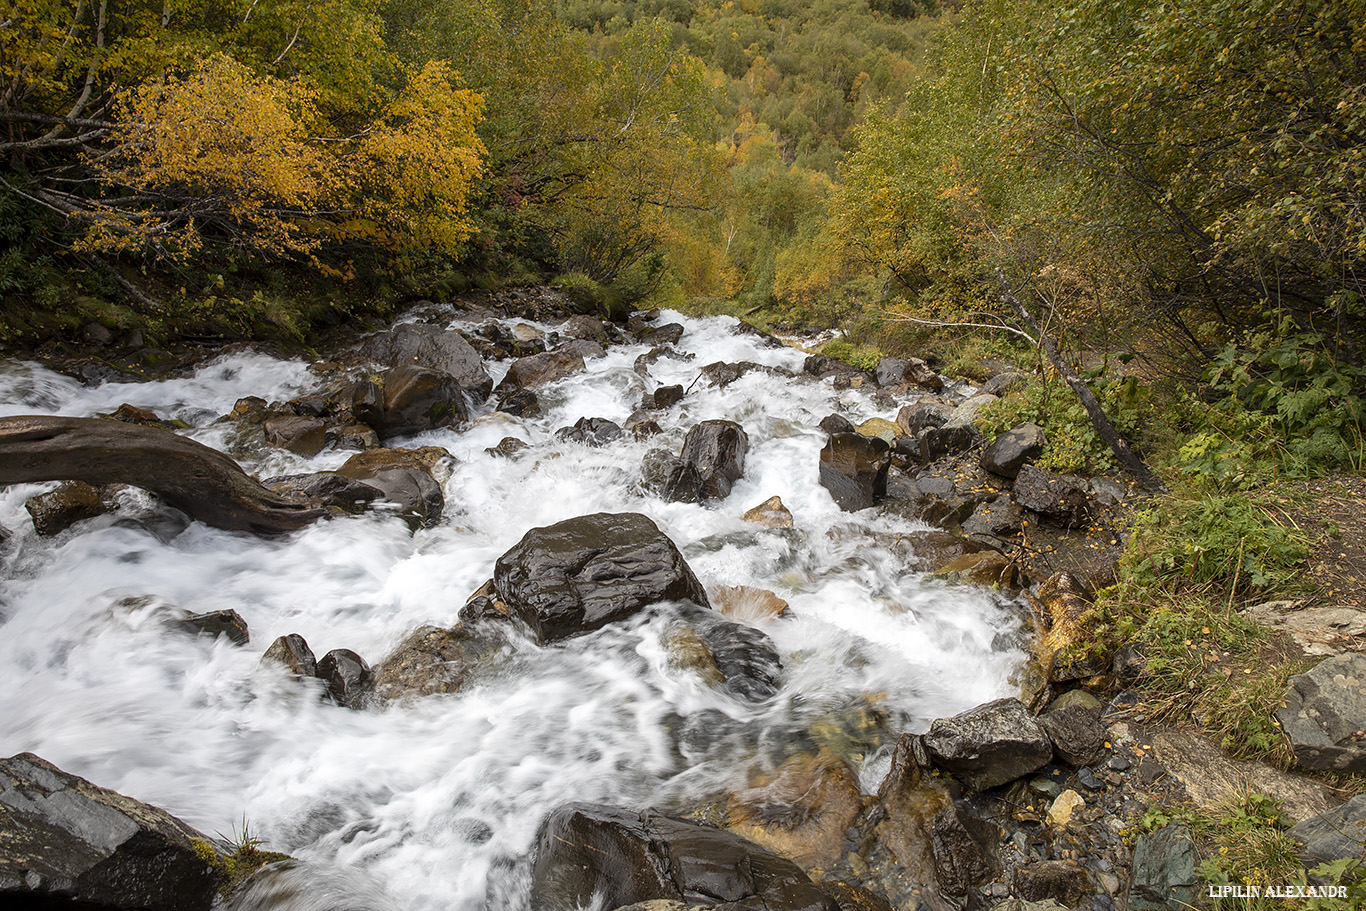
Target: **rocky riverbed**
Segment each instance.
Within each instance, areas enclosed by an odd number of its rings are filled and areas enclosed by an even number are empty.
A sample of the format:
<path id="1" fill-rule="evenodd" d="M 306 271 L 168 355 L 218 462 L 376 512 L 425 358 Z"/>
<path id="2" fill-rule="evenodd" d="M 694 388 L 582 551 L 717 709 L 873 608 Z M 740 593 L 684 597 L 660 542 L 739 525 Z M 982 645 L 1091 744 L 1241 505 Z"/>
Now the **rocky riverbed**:
<path id="1" fill-rule="evenodd" d="M 63 896 L 96 907 L 207 907 L 221 891 L 232 908 L 745 909 L 970 908 L 1055 902 L 1069 908 L 1179 907 L 1195 898 L 1193 843 L 1178 826 L 1135 840 L 1128 826 L 1152 804 L 1186 797 L 1216 804 L 1250 780 L 1307 822 L 1339 803 L 1321 785 L 1225 758 L 1193 736 L 1153 728 L 1127 686 L 1143 657 L 1093 649 L 1084 618 L 1097 586 L 1109 584 L 1137 493 L 1118 479 L 1056 476 L 1030 464 L 1042 441 L 1031 424 L 986 441 L 973 419 L 992 396 L 1031 378 L 1005 373 L 978 388 L 915 360 L 882 362 L 875 375 L 793 349 L 736 320 L 648 313 L 614 326 L 551 292 L 517 293 L 454 305 L 419 304 L 396 325 L 307 363 L 238 351 L 167 380 L 130 382 L 113 367 L 80 367 L 90 387 L 32 364 L 7 364 L 0 379 L 0 414 L 95 416 L 143 427 L 153 455 L 130 471 L 165 471 L 155 457 L 158 434 L 187 436 L 234 457 L 274 496 L 298 505 L 312 524 L 268 537 L 197 521 L 133 485 L 17 484 L 0 493 L 5 534 L 0 677 L 13 706 L 0 719 L 0 754 L 17 754 L 0 771 L 0 892 Z M 1311 721 L 1353 665 L 1300 685 L 1305 762 L 1354 763 L 1350 734 Z M 293 858 L 229 877 L 231 844 L 251 834 Z M 151 890 L 120 897 L 120 881 Z"/>

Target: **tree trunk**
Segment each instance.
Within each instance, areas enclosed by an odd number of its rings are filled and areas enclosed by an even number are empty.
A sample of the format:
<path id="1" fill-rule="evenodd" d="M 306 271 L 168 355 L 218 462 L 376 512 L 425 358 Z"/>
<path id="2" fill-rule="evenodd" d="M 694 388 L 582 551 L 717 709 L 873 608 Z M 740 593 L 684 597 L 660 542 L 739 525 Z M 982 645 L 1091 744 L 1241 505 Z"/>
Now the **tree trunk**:
<path id="1" fill-rule="evenodd" d="M 326 510 L 313 504 L 297 502 L 268 490 L 248 475 L 228 455 L 164 429 L 96 418 L 37 416 L 0 417 L 0 483 L 8 484 L 56 480 L 80 480 L 95 485 L 122 483 L 148 490 L 194 518 L 218 528 L 270 536 L 298 529 L 326 515 Z"/>
<path id="2" fill-rule="evenodd" d="M 1105 414 L 1089 385 L 1079 377 L 1061 355 L 1054 340 L 1045 332 L 1019 299 L 1002 271 L 998 269 L 997 274 L 1002 286 L 1002 299 L 1021 319 L 1034 334 L 1054 367 L 1079 398 L 1099 436 L 1108 444 L 1122 468 L 1132 476 L 1146 489 L 1153 491 L 1165 491 L 1164 485 L 1131 448 L 1126 439 L 1113 425 Z"/>

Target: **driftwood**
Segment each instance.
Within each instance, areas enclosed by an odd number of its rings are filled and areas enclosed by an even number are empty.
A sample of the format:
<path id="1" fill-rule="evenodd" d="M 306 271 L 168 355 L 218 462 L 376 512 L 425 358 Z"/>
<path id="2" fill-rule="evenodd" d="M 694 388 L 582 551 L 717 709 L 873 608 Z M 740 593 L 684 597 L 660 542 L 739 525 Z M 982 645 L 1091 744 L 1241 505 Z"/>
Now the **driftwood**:
<path id="1" fill-rule="evenodd" d="M 327 511 L 313 504 L 297 502 L 267 489 L 245 473 L 236 462 L 223 453 L 165 429 L 96 418 L 40 416 L 0 417 L 0 484 L 76 479 L 95 485 L 121 483 L 148 490 L 195 519 L 219 528 L 264 536 L 296 530 L 326 515 Z"/>
<path id="2" fill-rule="evenodd" d="M 1046 333 L 1017 296 L 1003 272 L 998 269 L 997 275 L 1003 289 L 1002 298 L 1033 333 L 1054 367 L 1078 397 L 1098 435 L 1110 447 L 1122 469 L 1132 476 L 1147 490 L 1160 492 L 1166 489 L 1161 481 L 1132 449 L 1127 440 L 1108 419 L 1090 386 L 1081 379 L 1062 356 L 1054 340 Z"/>

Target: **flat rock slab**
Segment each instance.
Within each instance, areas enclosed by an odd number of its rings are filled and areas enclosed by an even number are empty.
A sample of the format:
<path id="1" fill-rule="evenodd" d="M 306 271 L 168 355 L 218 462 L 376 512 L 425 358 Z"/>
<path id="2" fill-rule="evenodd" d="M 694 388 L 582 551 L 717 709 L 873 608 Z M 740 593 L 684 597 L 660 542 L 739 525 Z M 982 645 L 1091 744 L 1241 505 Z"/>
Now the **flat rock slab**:
<path id="1" fill-rule="evenodd" d="M 1195 735 L 1173 731 L 1162 731 L 1151 735 L 1147 742 L 1151 743 L 1154 757 L 1174 779 L 1183 785 L 1191 801 L 1202 809 L 1213 809 L 1247 793 L 1262 793 L 1275 798 L 1287 819 L 1297 822 L 1315 817 L 1328 811 L 1334 804 L 1327 789 L 1310 779 L 1285 773 L 1263 763 L 1229 759 L 1213 743 Z"/>
<path id="2" fill-rule="evenodd" d="M 1185 911 L 1195 905 L 1197 880 L 1195 869 L 1196 852 L 1193 836 L 1184 825 L 1170 824 L 1158 830 L 1141 835 L 1135 844 L 1128 904 L 1129 911 Z"/>
<path id="3" fill-rule="evenodd" d="M 191 840 L 207 838 L 163 810 L 100 787 L 60 769 L 30 752 L 0 760 L 0 903 L 7 907 L 76 907 L 98 909 L 146 909 L 150 911 L 191 911 L 210 908 L 220 880 L 212 867 L 197 855 Z"/>
<path id="4" fill-rule="evenodd" d="M 1366 773 L 1366 656 L 1350 653 L 1327 659 L 1306 673 L 1291 677 L 1281 708 L 1274 715 L 1291 742 L 1297 762 L 1304 768 L 1312 770 L 1333 770 L 1355 774 Z"/>
<path id="5" fill-rule="evenodd" d="M 1297 601 L 1274 601 L 1251 606 L 1245 612 L 1245 616 L 1258 623 L 1287 633 L 1306 655 L 1313 657 L 1328 657 L 1361 647 L 1366 631 L 1366 612 L 1348 607 L 1328 607 L 1299 609 Z"/>

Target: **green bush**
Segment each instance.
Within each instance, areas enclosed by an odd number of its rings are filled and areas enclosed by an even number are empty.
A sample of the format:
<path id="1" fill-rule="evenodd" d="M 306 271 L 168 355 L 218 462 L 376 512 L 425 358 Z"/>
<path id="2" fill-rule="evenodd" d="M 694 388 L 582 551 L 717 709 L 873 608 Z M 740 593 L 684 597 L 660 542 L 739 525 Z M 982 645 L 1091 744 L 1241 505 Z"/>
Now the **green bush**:
<path id="1" fill-rule="evenodd" d="M 844 338 L 838 338 L 828 342 L 821 346 L 817 353 L 823 356 L 830 357 L 844 362 L 864 371 L 875 372 L 883 355 L 877 349 L 862 345 L 857 345 Z"/>

